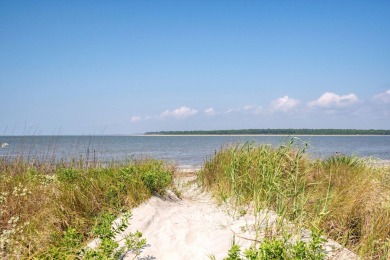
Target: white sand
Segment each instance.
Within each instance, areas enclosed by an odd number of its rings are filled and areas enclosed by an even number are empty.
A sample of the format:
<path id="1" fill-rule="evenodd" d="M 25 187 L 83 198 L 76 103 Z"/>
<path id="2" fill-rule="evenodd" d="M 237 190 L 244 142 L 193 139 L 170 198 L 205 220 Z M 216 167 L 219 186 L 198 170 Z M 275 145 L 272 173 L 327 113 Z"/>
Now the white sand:
<path id="1" fill-rule="evenodd" d="M 141 259 L 208 259 L 208 256 L 215 255 L 217 259 L 221 259 L 226 256 L 232 242 L 233 236 L 231 229 L 233 220 L 225 211 L 214 203 L 208 195 L 196 193 L 192 190 L 188 190 L 183 195 L 181 200 L 171 193 L 166 194 L 165 199 L 156 197 L 152 197 L 148 202 L 133 210 L 133 216 L 129 230 L 133 232 L 137 230 L 141 231 L 147 240 L 148 245 L 143 252 Z M 127 259 L 131 259 L 134 257 L 128 257 Z M 250 242 L 245 243 L 249 246 Z"/>
<path id="2" fill-rule="evenodd" d="M 136 259 L 183 260 L 209 259 L 211 255 L 218 259 L 222 259 L 227 256 L 234 237 L 237 244 L 241 245 L 246 248 L 253 244 L 256 237 L 254 225 L 260 226 L 263 230 L 276 220 L 276 215 L 271 212 L 263 213 L 257 218 L 250 214 L 240 216 L 237 212 L 226 206 L 218 206 L 208 193 L 202 193 L 193 181 L 194 177 L 179 178 L 179 187 L 182 191 L 181 200 L 169 191 L 163 198 L 153 197 L 145 203 L 132 210 L 133 215 L 130 226 L 124 233 L 140 231 L 147 240 L 147 245 L 141 255 Z M 345 249 L 336 250 L 332 248 L 341 248 L 337 243 L 330 241 L 326 247 L 333 259 L 356 259 L 356 255 Z M 128 253 L 124 259 L 133 259 L 134 255 Z M 118 241 L 123 236 L 118 236 Z"/>

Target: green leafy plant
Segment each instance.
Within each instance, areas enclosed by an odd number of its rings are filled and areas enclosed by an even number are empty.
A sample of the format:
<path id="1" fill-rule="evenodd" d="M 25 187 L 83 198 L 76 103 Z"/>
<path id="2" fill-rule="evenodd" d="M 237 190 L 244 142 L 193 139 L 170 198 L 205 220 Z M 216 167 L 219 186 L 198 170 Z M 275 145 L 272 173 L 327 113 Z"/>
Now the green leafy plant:
<path id="1" fill-rule="evenodd" d="M 321 232 L 313 232 L 312 235 L 311 240 L 307 242 L 301 241 L 291 242 L 291 235 L 286 235 L 282 238 L 273 238 L 262 241 L 258 247 L 251 247 L 245 250 L 243 254 L 241 252 L 241 248 L 237 244 L 233 244 L 225 260 L 308 260 L 306 259 L 315 260 L 320 260 L 325 259 L 325 252 L 323 248 L 323 245 L 327 240 L 321 237 Z"/>
<path id="2" fill-rule="evenodd" d="M 74 182 L 82 176 L 80 172 L 78 170 L 70 168 L 59 168 L 61 169 L 57 170 L 56 175 L 58 180 L 64 182 L 72 183 Z"/>
<path id="3" fill-rule="evenodd" d="M 142 250 L 146 245 L 146 239 L 142 238 L 142 233 L 138 231 L 131 233 L 125 238 L 125 243 L 127 250 L 131 251 L 136 256 L 140 255 Z"/>
<path id="4" fill-rule="evenodd" d="M 163 192 L 170 184 L 172 181 L 172 176 L 170 172 L 166 171 L 163 171 L 156 170 L 152 171 L 148 171 L 142 174 L 141 178 L 146 187 L 152 192 L 159 193 Z"/>
<path id="5" fill-rule="evenodd" d="M 232 247 L 230 248 L 228 252 L 228 256 L 225 258 L 223 259 L 226 260 L 241 260 L 242 258 L 240 256 L 241 249 L 240 248 L 237 244 L 233 243 Z"/>
<path id="6" fill-rule="evenodd" d="M 110 259 L 114 260 L 119 259 L 127 252 L 131 252 L 135 255 L 134 259 L 141 254 L 142 249 L 146 246 L 146 239 L 142 238 L 142 233 L 138 231 L 133 233 L 129 233 L 124 239 L 125 241 L 125 245 L 121 247 L 119 245 L 119 241 L 115 241 L 115 236 L 123 231 L 127 228 L 129 224 L 129 220 L 131 216 L 130 212 L 125 212 L 121 218 L 119 223 L 113 225 L 113 221 L 115 220 L 115 216 L 107 212 L 102 214 L 97 220 L 97 223 L 93 231 L 95 236 L 101 241 L 95 249 L 89 248 L 84 249 L 78 254 L 84 259 Z"/>

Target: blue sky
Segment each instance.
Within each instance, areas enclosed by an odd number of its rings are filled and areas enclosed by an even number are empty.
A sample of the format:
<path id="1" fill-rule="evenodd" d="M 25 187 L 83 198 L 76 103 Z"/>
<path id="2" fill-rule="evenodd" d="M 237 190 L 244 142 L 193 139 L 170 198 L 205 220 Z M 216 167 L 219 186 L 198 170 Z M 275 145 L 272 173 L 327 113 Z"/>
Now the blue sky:
<path id="1" fill-rule="evenodd" d="M 390 1 L 0 1 L 0 134 L 130 134 L 148 131 L 262 128 L 329 128 L 390 129 Z"/>

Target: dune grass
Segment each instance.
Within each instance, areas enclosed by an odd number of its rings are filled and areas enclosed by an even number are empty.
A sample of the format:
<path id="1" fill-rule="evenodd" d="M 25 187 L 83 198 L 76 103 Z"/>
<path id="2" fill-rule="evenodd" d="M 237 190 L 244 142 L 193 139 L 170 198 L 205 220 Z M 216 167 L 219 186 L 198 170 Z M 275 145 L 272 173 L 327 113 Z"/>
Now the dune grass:
<path id="1" fill-rule="evenodd" d="M 28 162 L 16 159 L 10 160 L 3 158 L 0 162 L 0 258 L 5 259 L 72 259 L 76 258 L 87 242 L 94 238 L 94 231 L 101 221 L 108 218 L 112 221 L 115 217 L 146 200 L 153 193 L 161 193 L 171 184 L 174 167 L 157 160 L 140 160 L 118 165 L 113 163 L 109 165 L 90 164 L 86 161 L 82 160 L 52 163 L 48 162 Z"/>
<path id="2" fill-rule="evenodd" d="M 336 155 L 324 160 L 309 160 L 305 154 L 305 148 L 298 149 L 291 143 L 274 148 L 266 145 L 258 146 L 247 144 L 224 148 L 217 152 L 212 158 L 205 162 L 203 169 L 199 173 L 199 179 L 205 188 L 209 190 L 222 201 L 227 200 L 239 205 L 251 203 L 257 211 L 264 209 L 271 209 L 283 217 L 302 227 L 310 228 L 314 227 L 325 231 L 326 235 L 365 258 L 374 259 L 390 259 L 390 174 L 389 167 L 373 167 L 357 158 L 343 155 Z"/>

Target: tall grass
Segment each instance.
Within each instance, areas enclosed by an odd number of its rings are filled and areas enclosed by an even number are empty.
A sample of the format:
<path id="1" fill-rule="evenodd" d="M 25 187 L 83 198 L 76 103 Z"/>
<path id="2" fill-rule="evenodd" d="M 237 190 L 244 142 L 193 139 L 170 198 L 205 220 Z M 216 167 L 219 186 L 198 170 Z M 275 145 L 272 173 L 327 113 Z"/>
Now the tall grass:
<path id="1" fill-rule="evenodd" d="M 199 174 L 199 178 L 205 188 L 211 190 L 216 197 L 222 200 L 229 199 L 235 203 L 240 204 L 251 203 L 255 205 L 256 210 L 267 208 L 275 211 L 282 217 L 300 225 L 308 227 L 314 226 L 324 230 L 327 235 L 353 251 L 364 257 L 378 259 L 390 259 L 390 175 L 389 168 L 381 167 L 371 167 L 358 158 L 340 155 L 323 160 L 309 160 L 305 154 L 305 148 L 299 149 L 291 143 L 275 148 L 266 145 L 258 146 L 247 144 L 224 148 L 215 153 L 214 157 L 207 161 Z"/>
<path id="2" fill-rule="evenodd" d="M 155 192 L 162 192 L 171 184 L 174 168 L 160 161 L 152 160 L 141 160 L 119 165 L 114 163 L 107 165 L 91 164 L 83 160 L 59 163 L 41 162 L 29 162 L 17 159 L 9 160 L 4 158 L 0 160 L 0 258 L 8 259 L 33 258 L 45 259 L 60 258 L 74 258 L 87 241 L 93 238 L 92 230 L 98 218 L 103 214 L 118 215 L 126 209 L 129 209 L 139 204 L 151 196 Z"/>

